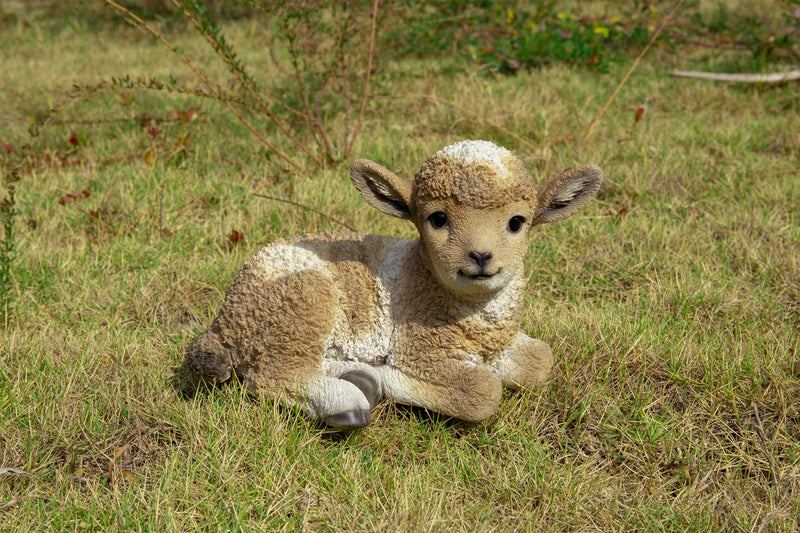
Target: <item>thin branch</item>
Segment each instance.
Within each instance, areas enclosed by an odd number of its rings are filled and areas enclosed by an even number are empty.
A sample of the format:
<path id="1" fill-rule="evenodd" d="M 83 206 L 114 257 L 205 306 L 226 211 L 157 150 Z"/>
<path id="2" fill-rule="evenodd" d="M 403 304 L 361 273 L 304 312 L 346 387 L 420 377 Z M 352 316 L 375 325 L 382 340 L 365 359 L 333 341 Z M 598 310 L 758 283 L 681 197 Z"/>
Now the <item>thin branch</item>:
<path id="1" fill-rule="evenodd" d="M 313 136 L 322 156 L 323 149 L 322 144 L 317 137 L 317 131 L 322 129 L 321 124 L 315 124 L 315 119 L 310 107 L 308 96 L 302 76 L 302 71 L 295 43 L 295 35 L 290 28 L 288 9 L 283 13 L 283 28 L 288 41 L 291 59 L 297 84 L 305 110 L 303 115 L 306 121 L 306 126 Z M 320 157 L 318 163 L 319 165 L 323 158 Z"/>
<path id="2" fill-rule="evenodd" d="M 762 25 L 766 27 L 769 31 L 769 35 L 774 35 L 777 33 L 771 22 L 768 17 L 764 16 L 763 12 L 756 9 L 748 2 L 744 0 L 739 0 L 739 3 L 743 5 L 750 11 L 752 15 L 759 19 Z"/>
<path id="3" fill-rule="evenodd" d="M 0 467 L 0 475 L 11 474 L 30 476 L 34 475 L 30 473 L 20 469 L 9 467 Z"/>
<path id="4" fill-rule="evenodd" d="M 211 39 L 209 35 L 202 30 L 202 23 L 195 18 L 191 13 L 187 14 L 185 6 L 179 3 L 178 0 L 172 0 L 173 4 L 184 12 L 185 16 L 198 28 L 212 47 L 218 46 L 218 43 Z M 288 105 L 284 102 L 267 93 L 266 98 L 294 115 L 303 116 L 302 112 Z M 248 83 L 254 83 L 250 79 L 246 84 L 242 76 L 248 77 L 243 67 L 241 69 L 235 68 L 235 72 L 242 82 L 244 87 L 249 90 Z M 276 66 L 281 72 L 285 73 L 285 69 L 280 65 L 274 52 L 274 47 L 270 45 L 269 52 L 271 57 Z M 226 56 L 217 50 L 226 62 L 228 62 Z M 254 7 L 258 8 L 261 6 L 251 3 Z M 258 101 L 258 99 L 251 91 L 251 95 Z M 263 102 L 260 102 L 261 106 L 264 106 Z M 229 67 L 233 66 L 229 62 Z"/>
<path id="5" fill-rule="evenodd" d="M 780 496 L 781 492 L 780 487 L 780 481 L 774 459 L 769 449 L 764 432 L 763 425 L 756 403 L 754 401 L 753 406 L 754 412 L 757 423 L 755 427 L 762 445 L 763 451 L 767 458 L 772 476 L 773 484 L 775 488 L 776 496 L 776 500 L 780 500 Z"/>
<path id="6" fill-rule="evenodd" d="M 345 159 L 349 159 L 355 141 L 358 136 L 362 123 L 363 117 L 369 94 L 369 89 L 374 51 L 374 47 L 376 36 L 376 32 L 379 0 L 374 0 L 372 13 L 372 17 L 369 46 L 368 58 L 365 79 L 364 91 L 358 118 L 349 144 L 347 146 L 345 154 Z"/>
<path id="7" fill-rule="evenodd" d="M 321 216 L 354 232 L 358 232 L 357 229 L 344 222 L 334 218 L 324 213 L 294 201 L 286 199 L 263 194 L 257 193 L 251 193 L 255 196 L 291 205 L 314 213 Z"/>
<path id="8" fill-rule="evenodd" d="M 314 106 L 315 110 L 316 123 L 320 134 L 325 144 L 329 157 L 334 157 L 334 150 L 328 137 L 323 127 L 323 123 L 320 103 L 330 81 L 326 80 L 322 87 L 318 91 Z"/>
<path id="9" fill-rule="evenodd" d="M 0 506 L 0 511 L 3 511 L 12 507 L 16 505 L 22 501 L 22 499 L 17 497 L 15 497 Z"/>
<path id="10" fill-rule="evenodd" d="M 388 95 L 389 97 L 412 98 L 419 98 L 428 99 L 454 108 L 478 118 L 490 126 L 506 134 L 537 153 L 543 149 L 538 148 L 532 144 L 502 125 L 489 119 L 473 110 L 459 105 L 455 103 L 434 95 L 414 93 L 400 93 L 398 94 Z"/>
<path id="11" fill-rule="evenodd" d="M 142 19 L 126 8 L 122 6 L 113 0 L 101 0 L 129 18 L 142 28 L 148 32 L 161 42 L 183 62 L 209 89 L 213 93 L 220 96 L 220 100 L 240 121 L 251 132 L 263 143 L 280 157 L 299 171 L 307 174 L 306 170 L 281 151 L 256 130 L 232 105 L 227 99 L 223 98 L 223 94 L 221 89 L 213 84 L 194 64 L 159 32 L 153 28 Z M 288 138 L 293 139 L 290 134 Z"/>
<path id="12" fill-rule="evenodd" d="M 670 38 L 680 43 L 696 46 L 698 47 L 716 50 L 735 51 L 742 51 L 747 50 L 747 47 L 737 44 L 726 44 L 725 42 L 718 40 L 718 43 L 704 41 L 691 38 L 675 33 L 670 33 Z"/>
<path id="13" fill-rule="evenodd" d="M 777 73 L 759 74 L 749 74 L 743 73 L 737 74 L 677 70 L 671 73 L 672 76 L 679 77 L 741 83 L 777 83 L 800 80 L 800 70 L 795 70 Z"/>
<path id="14" fill-rule="evenodd" d="M 346 57 L 344 53 L 344 43 L 346 39 L 347 27 L 343 31 L 341 23 L 337 26 L 338 32 L 336 51 L 338 61 L 342 71 L 343 90 L 344 100 L 344 130 L 342 140 L 342 146 L 346 149 L 348 145 L 351 113 L 350 102 L 350 83 Z"/>
<path id="15" fill-rule="evenodd" d="M 242 69 L 237 68 L 235 64 L 229 61 L 221 51 L 222 46 L 212 38 L 210 34 L 204 29 L 202 23 L 184 6 L 179 3 L 178 0 L 172 0 L 175 5 L 183 10 L 184 14 L 198 29 L 201 33 L 223 59 L 229 67 L 238 77 L 242 84 L 248 92 L 261 107 L 264 112 L 289 140 L 290 140 L 301 150 L 314 160 L 317 165 L 321 164 L 321 159 L 316 156 L 310 151 L 306 145 L 294 137 L 280 120 L 265 103 L 253 86 L 252 82 Z M 302 116 L 302 114 L 292 109 L 287 107 L 291 111 Z M 103 1 L 109 2 L 112 0 L 104 0 Z M 162 42 L 165 42 L 162 37 Z"/>

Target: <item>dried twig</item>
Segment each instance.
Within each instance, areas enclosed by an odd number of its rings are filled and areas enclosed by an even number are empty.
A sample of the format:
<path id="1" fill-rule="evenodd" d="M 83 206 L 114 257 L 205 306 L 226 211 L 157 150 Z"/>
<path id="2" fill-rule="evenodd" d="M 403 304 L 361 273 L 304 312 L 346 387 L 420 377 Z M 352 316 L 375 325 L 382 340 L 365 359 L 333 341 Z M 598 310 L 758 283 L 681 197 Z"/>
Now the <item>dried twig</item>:
<path id="1" fill-rule="evenodd" d="M 374 0 L 372 13 L 372 17 L 367 65 L 365 80 L 364 91 L 358 118 L 349 144 L 346 148 L 345 155 L 345 159 L 349 159 L 353 145 L 357 137 L 361 127 L 364 113 L 369 94 L 369 89 L 374 51 L 374 46 L 376 37 L 376 33 L 378 12 L 379 0 Z"/>
<path id="2" fill-rule="evenodd" d="M 698 79 L 702 79 L 740 83 L 779 83 L 800 80 L 800 70 L 795 70 L 777 73 L 759 74 L 750 74 L 742 73 L 738 74 L 728 73 L 720 73 L 693 71 L 676 70 L 671 73 L 671 76 Z"/>
<path id="3" fill-rule="evenodd" d="M 215 33 L 207 31 L 202 21 L 198 19 L 195 13 L 190 10 L 178 0 L 172 0 L 173 4 L 180 9 L 182 9 L 184 14 L 195 26 L 225 62 L 229 68 L 239 79 L 242 85 L 256 102 L 260 105 L 262 110 L 281 131 L 284 135 L 318 164 L 322 161 L 316 157 L 307 146 L 295 137 L 264 101 L 257 90 L 254 82 L 246 73 L 243 67 L 239 66 L 237 62 L 223 52 L 224 42 Z M 267 94 L 267 98 L 287 110 L 301 116 L 305 116 L 301 112 L 288 106 L 283 102 Z M 198 69 L 186 63 L 197 76 Z M 248 125 L 241 116 L 234 113 L 243 124 Z M 160 40 L 166 44 L 165 38 L 159 36 Z M 202 77 L 198 76 L 207 86 L 208 84 Z M 265 143 L 274 151 L 277 151 L 270 145 Z M 217 87 L 217 92 L 222 94 L 221 90 Z M 262 139 L 258 134 L 257 138 Z M 102 0 L 108 2 L 112 0 Z"/>
<path id="4" fill-rule="evenodd" d="M 344 222 L 334 218 L 324 213 L 307 206 L 291 200 L 258 193 L 251 193 L 255 196 L 279 202 L 295 206 L 317 214 L 352 231 L 357 232 L 357 229 Z"/>
<path id="5" fill-rule="evenodd" d="M 31 473 L 18 469 L 10 467 L 0 467 L 0 475 L 11 474 L 29 476 L 34 476 Z M 16 505 L 22 501 L 22 498 L 18 497 L 13 497 L 8 501 L 0 505 L 0 511 L 8 509 Z"/>
<path id="6" fill-rule="evenodd" d="M 34 475 L 30 473 L 19 469 L 8 467 L 0 467 L 0 475 L 9 474 L 13 474 L 31 476 Z"/>
<path id="7" fill-rule="evenodd" d="M 791 516 L 787 513 L 782 511 L 773 511 L 768 513 L 767 513 L 761 521 L 757 530 L 756 529 L 756 533 L 761 533 L 773 518 L 787 518 Z"/>
<path id="8" fill-rule="evenodd" d="M 392 97 L 423 98 L 452 107 L 462 112 L 470 114 L 480 119 L 490 126 L 510 136 L 522 144 L 537 152 L 541 150 L 512 131 L 498 123 L 493 121 L 471 109 L 459 105 L 453 102 L 431 94 L 407 93 L 400 93 L 387 96 Z"/>
<path id="9" fill-rule="evenodd" d="M 2 511 L 10 508 L 22 501 L 22 499 L 17 497 L 15 497 L 1 505 L 0 506 L 0 511 Z"/>
<path id="10" fill-rule="evenodd" d="M 294 167 L 299 171 L 305 173 L 305 169 L 271 143 L 248 121 L 242 116 L 224 96 L 222 89 L 210 81 L 206 75 L 196 67 L 194 63 L 173 44 L 165 38 L 165 36 L 131 11 L 113 0 L 102 0 L 108 5 L 132 21 L 139 27 L 149 33 L 163 44 L 185 64 L 203 83 L 211 93 L 220 97 L 219 99 L 238 120 L 265 145 L 282 159 Z M 259 101 L 269 117 L 284 133 L 293 143 L 306 152 L 307 148 L 289 133 L 275 115 L 270 112 L 263 102 Z"/>
<path id="11" fill-rule="evenodd" d="M 768 447 L 763 428 L 763 424 L 756 404 L 752 403 L 757 424 L 755 427 L 763 448 L 764 453 L 768 460 L 776 493 L 776 499 L 780 501 L 780 479 L 778 475 L 774 459 Z"/>

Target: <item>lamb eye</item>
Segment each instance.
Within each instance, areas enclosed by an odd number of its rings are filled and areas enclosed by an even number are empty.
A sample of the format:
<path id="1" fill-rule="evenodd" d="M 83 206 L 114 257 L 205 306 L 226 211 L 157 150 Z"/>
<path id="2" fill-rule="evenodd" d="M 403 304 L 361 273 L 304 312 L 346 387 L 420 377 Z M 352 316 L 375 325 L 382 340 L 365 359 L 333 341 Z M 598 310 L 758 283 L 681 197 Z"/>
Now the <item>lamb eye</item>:
<path id="1" fill-rule="evenodd" d="M 523 216 L 514 216 L 509 220 L 508 225 L 508 230 L 512 233 L 517 233 L 520 231 L 526 220 Z"/>
<path id="2" fill-rule="evenodd" d="M 428 220 L 434 229 L 441 229 L 446 226 L 448 221 L 447 216 L 444 212 L 438 211 L 440 212 L 435 212 L 428 217 Z"/>

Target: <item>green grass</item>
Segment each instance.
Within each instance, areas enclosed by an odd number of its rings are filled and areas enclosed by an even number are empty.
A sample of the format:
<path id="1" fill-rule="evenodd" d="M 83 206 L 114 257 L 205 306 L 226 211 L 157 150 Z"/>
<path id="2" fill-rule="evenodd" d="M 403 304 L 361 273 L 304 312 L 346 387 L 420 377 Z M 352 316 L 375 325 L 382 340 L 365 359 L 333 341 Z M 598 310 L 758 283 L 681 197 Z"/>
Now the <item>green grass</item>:
<path id="1" fill-rule="evenodd" d="M 380 66 L 381 95 L 372 102 L 356 152 L 409 177 L 429 154 L 460 138 L 487 138 L 517 151 L 539 182 L 568 165 L 600 163 L 608 180 L 596 201 L 574 218 L 533 230 L 528 258 L 529 287 L 523 330 L 552 344 L 556 363 L 550 381 L 540 389 L 505 395 L 497 414 L 482 424 L 469 424 L 386 402 L 373 411 L 373 425 L 347 435 L 332 434 L 297 413 L 249 396 L 236 386 L 193 390 L 181 368 L 184 350 L 212 320 L 238 267 L 263 244 L 281 236 L 342 228 L 313 213 L 251 195 L 252 191 L 289 198 L 370 232 L 410 237 L 413 227 L 369 209 L 349 183 L 346 164 L 302 177 L 265 155 L 245 131 L 222 137 L 213 125 L 233 122 L 214 101 L 148 92 L 110 93 L 68 107 L 34 145 L 34 152 L 68 151 L 71 131 L 89 135 L 74 157 L 97 160 L 146 150 L 148 140 L 135 118 L 142 112 L 159 117 L 193 106 L 199 111 L 196 121 L 161 125 L 165 139 L 192 132 L 189 157 L 174 166 L 166 150 L 149 166 L 143 159 L 106 165 L 38 166 L 18 184 L 16 307 L 0 334 L 0 465 L 32 474 L 0 474 L 0 530 L 95 530 L 538 531 L 797 531 L 800 511 L 800 121 L 797 84 L 773 88 L 743 87 L 669 78 L 670 69 L 723 61 L 716 53 L 652 51 L 614 102 L 590 142 L 547 142 L 564 136 L 580 139 L 631 63 L 612 65 L 608 74 L 557 66 L 509 77 L 483 76 L 474 64 L 455 74 L 446 59 L 401 59 Z M 35 20 L 3 26 L 0 53 L 0 142 L 20 147 L 36 114 L 60 99 L 70 86 L 126 73 L 192 81 L 183 67 L 127 26 L 96 33 L 76 23 Z M 266 49 L 256 20 L 239 20 L 225 26 L 256 74 L 265 77 L 272 64 Z M 215 69 L 198 36 L 187 34 L 184 48 Z M 488 118 L 543 150 L 532 150 L 480 118 Z M 394 95 L 431 93 L 458 106 Z M 86 188 L 90 197 L 60 205 L 59 198 Z M 78 120 L 114 117 L 123 121 L 88 125 Z M 246 236 L 234 246 L 227 239 L 233 228 Z M 646 104 L 644 119 L 633 127 L 635 110 Z"/>

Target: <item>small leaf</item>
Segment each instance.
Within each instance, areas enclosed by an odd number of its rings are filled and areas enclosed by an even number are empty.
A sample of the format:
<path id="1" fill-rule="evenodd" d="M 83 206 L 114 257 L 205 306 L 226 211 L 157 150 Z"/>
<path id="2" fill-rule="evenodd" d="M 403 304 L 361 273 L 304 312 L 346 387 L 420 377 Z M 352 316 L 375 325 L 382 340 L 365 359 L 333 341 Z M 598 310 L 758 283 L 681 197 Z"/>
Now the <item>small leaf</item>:
<path id="1" fill-rule="evenodd" d="M 85 146 L 87 137 L 85 133 L 81 132 L 72 132 L 68 142 L 75 147 Z"/>
<path id="2" fill-rule="evenodd" d="M 235 229 L 229 234 L 228 239 L 228 243 L 232 246 L 237 244 L 244 240 L 244 234 L 240 232 Z"/>
<path id="3" fill-rule="evenodd" d="M 130 443 L 127 443 L 117 448 L 112 459 L 109 461 L 108 470 L 109 479 L 112 484 L 114 481 L 114 475 L 113 470 L 115 461 L 123 454 L 127 451 L 130 446 Z"/>
<path id="4" fill-rule="evenodd" d="M 641 107 L 638 107 L 635 113 L 635 123 L 638 123 L 643 117 L 645 113 L 645 107 L 643 106 L 639 106 Z"/>
<path id="5" fill-rule="evenodd" d="M 125 471 L 120 472 L 118 478 L 128 477 L 134 482 L 138 481 L 135 475 L 135 474 L 127 470 L 123 470 Z"/>
<path id="6" fill-rule="evenodd" d="M 69 193 L 58 200 L 58 205 L 63 205 L 90 197 L 91 193 L 86 189 L 82 191 L 78 192 L 77 191 Z"/>

